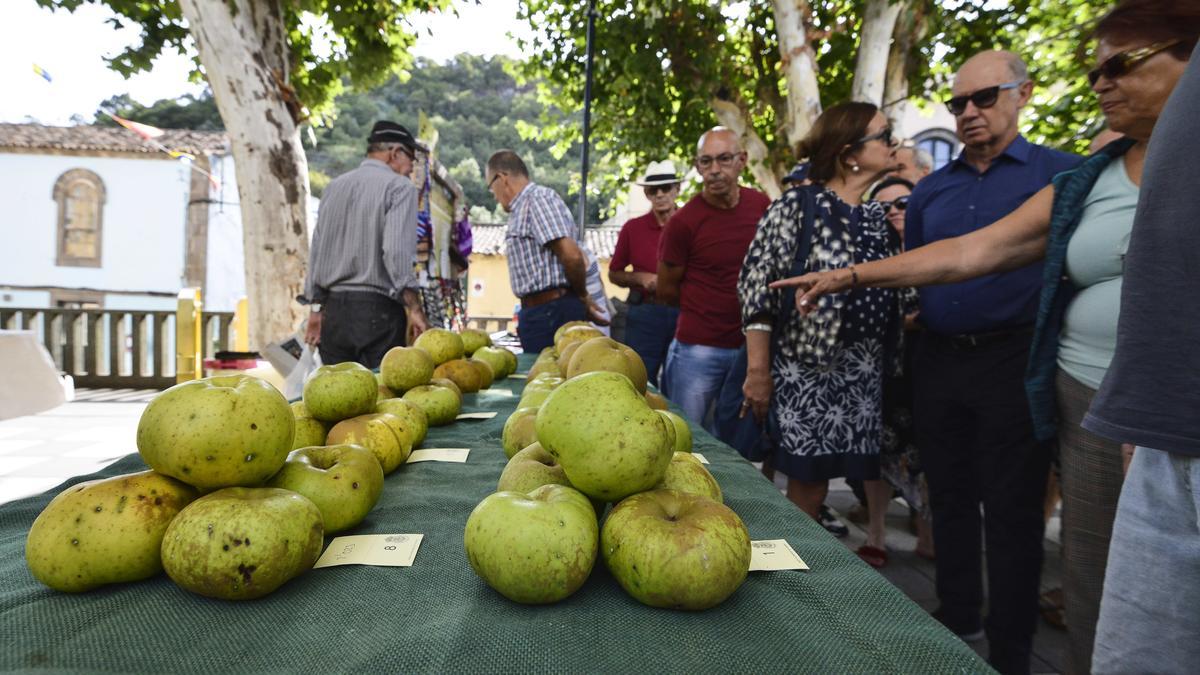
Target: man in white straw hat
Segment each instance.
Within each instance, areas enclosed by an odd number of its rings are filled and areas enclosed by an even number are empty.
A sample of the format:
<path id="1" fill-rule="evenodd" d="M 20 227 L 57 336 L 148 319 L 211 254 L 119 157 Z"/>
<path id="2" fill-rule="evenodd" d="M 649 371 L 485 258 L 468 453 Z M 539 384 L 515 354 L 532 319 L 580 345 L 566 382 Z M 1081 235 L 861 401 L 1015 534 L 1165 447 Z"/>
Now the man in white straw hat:
<path id="1" fill-rule="evenodd" d="M 626 222 L 622 227 L 610 262 L 609 279 L 617 285 L 629 288 L 629 310 L 626 321 L 625 342 L 643 358 L 650 383 L 659 386 L 659 372 L 674 334 L 679 312 L 678 308 L 659 302 L 656 296 L 659 239 L 667 222 L 676 211 L 681 179 L 670 159 L 651 163 L 636 184 L 642 187 L 651 207 L 650 212 Z"/>

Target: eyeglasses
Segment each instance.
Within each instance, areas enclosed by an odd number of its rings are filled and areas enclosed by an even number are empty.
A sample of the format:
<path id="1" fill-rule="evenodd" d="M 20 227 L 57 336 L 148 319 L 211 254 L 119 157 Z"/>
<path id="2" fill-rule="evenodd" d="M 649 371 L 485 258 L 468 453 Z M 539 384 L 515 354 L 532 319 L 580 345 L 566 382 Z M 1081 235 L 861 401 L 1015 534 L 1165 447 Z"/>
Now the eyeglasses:
<path id="1" fill-rule="evenodd" d="M 895 141 L 893 137 L 894 132 L 892 127 L 889 126 L 876 133 L 865 136 L 857 141 L 854 145 L 859 145 L 864 144 L 873 140 L 882 140 L 886 145 L 890 147 L 894 145 Z"/>
<path id="2" fill-rule="evenodd" d="M 1179 44 L 1181 40 L 1175 39 L 1149 45 L 1144 47 L 1125 51 L 1113 55 L 1086 74 L 1090 85 L 1094 86 L 1102 75 L 1110 81 L 1127 74 L 1149 58 L 1160 52 Z"/>
<path id="3" fill-rule="evenodd" d="M 720 167 L 729 167 L 740 157 L 742 153 L 723 153 L 714 157 L 706 155 L 699 156 L 694 160 L 697 167 L 703 170 L 711 167 L 715 161 Z"/>
<path id="4" fill-rule="evenodd" d="M 977 108 L 982 109 L 990 108 L 997 102 L 1000 91 L 1014 89 L 1025 83 L 1027 80 L 1022 79 L 980 89 L 970 94 L 953 97 L 946 101 L 946 107 L 952 115 L 958 116 L 964 113 L 968 102 L 973 103 Z"/>
<path id="5" fill-rule="evenodd" d="M 667 184 L 647 186 L 644 187 L 645 194 L 648 196 L 656 195 L 662 193 L 668 193 L 677 186 L 673 183 L 671 184 Z"/>
<path id="6" fill-rule="evenodd" d="M 880 204 L 884 207 L 885 211 L 889 211 L 894 208 L 902 212 L 906 210 L 909 199 L 909 196 L 903 196 L 891 201 L 881 201 Z"/>
<path id="7" fill-rule="evenodd" d="M 495 173 L 489 181 L 487 185 L 487 189 L 491 189 L 493 185 L 496 181 L 501 175 L 500 173 Z"/>

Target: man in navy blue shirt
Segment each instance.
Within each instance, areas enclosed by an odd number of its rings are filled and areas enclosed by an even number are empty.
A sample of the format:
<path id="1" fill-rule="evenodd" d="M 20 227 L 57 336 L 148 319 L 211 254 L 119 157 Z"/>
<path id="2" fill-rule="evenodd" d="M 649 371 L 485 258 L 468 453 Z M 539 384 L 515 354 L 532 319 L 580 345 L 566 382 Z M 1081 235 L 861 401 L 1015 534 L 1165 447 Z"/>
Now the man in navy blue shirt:
<path id="1" fill-rule="evenodd" d="M 1036 629 L 1043 532 L 1043 500 L 1050 460 L 1049 446 L 1035 442 L 1023 381 L 1041 285 L 1041 263 L 1014 271 L 920 290 L 920 320 L 927 329 L 918 346 L 914 367 L 914 422 L 930 494 L 940 607 L 934 615 L 965 640 L 989 639 L 989 662 L 1000 672 L 1029 672 L 1032 638 Z M 1018 132 L 1019 111 L 1029 100 L 1033 87 L 1022 59 L 1009 52 L 989 51 L 975 55 L 957 72 L 948 105 L 956 119 L 957 133 L 964 146 L 960 156 L 919 183 L 910 198 L 906 218 L 906 248 L 966 234 L 1001 219 L 1050 182 L 1056 173 L 1075 167 L 1082 158 L 1029 143 Z M 981 525 L 986 540 L 989 611 L 986 623 L 981 620 L 983 598 Z"/>

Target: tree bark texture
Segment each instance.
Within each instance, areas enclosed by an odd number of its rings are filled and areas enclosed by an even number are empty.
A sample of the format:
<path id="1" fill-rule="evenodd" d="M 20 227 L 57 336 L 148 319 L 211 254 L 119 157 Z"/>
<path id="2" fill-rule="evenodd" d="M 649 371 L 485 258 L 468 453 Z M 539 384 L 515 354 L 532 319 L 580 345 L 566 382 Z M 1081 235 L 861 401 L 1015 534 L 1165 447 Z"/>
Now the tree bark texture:
<path id="1" fill-rule="evenodd" d="M 820 94 L 816 73 L 817 66 L 813 52 L 809 45 L 806 19 L 808 4 L 807 0 L 773 0 L 773 9 L 781 59 L 780 66 L 784 74 L 788 98 L 788 113 L 784 124 L 789 146 L 794 147 L 803 139 L 822 110 Z"/>
<path id="2" fill-rule="evenodd" d="M 301 144 L 298 124 L 299 106 L 288 83 L 288 47 L 282 0 L 179 0 L 198 50 L 201 63 L 232 144 L 241 208 L 251 350 L 293 334 L 304 314 L 294 298 L 302 291 L 307 260 L 307 203 L 309 192 L 306 158 Z"/>
<path id="3" fill-rule="evenodd" d="M 910 75 L 916 68 L 914 48 L 928 33 L 928 17 L 925 0 L 903 0 L 902 8 L 896 22 L 885 78 L 883 101 L 887 108 L 908 99 Z"/>
<path id="4" fill-rule="evenodd" d="M 856 65 L 852 100 L 870 102 L 880 106 L 884 103 L 885 80 L 891 48 L 891 40 L 898 16 L 903 8 L 903 0 L 868 0 L 863 15 Z"/>
<path id="5" fill-rule="evenodd" d="M 727 127 L 738 136 L 747 155 L 747 166 L 761 189 L 773 200 L 778 198 L 781 194 L 779 178 L 770 164 L 768 148 L 751 124 L 748 114 L 735 102 L 714 97 L 710 100 L 710 104 L 721 126 Z"/>

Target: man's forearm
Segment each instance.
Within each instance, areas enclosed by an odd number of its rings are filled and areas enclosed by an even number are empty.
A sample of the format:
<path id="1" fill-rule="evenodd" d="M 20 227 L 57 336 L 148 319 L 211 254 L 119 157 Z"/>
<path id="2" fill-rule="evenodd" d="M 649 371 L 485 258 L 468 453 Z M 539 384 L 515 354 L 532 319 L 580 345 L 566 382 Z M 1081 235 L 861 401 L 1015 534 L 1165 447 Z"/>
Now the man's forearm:
<path id="1" fill-rule="evenodd" d="M 563 261 L 563 268 L 569 285 L 573 294 L 581 298 L 588 297 L 586 274 L 586 268 L 583 257 L 579 256 L 578 258 L 571 260 Z"/>
<path id="2" fill-rule="evenodd" d="M 405 306 L 409 311 L 414 312 L 419 311 L 423 313 L 423 308 L 420 297 L 416 290 L 411 288 L 405 288 L 402 292 L 402 300 Z"/>
<path id="3" fill-rule="evenodd" d="M 636 277 L 636 272 L 623 270 L 615 270 L 610 268 L 609 273 L 609 280 L 616 285 L 627 288 L 640 285 Z"/>

